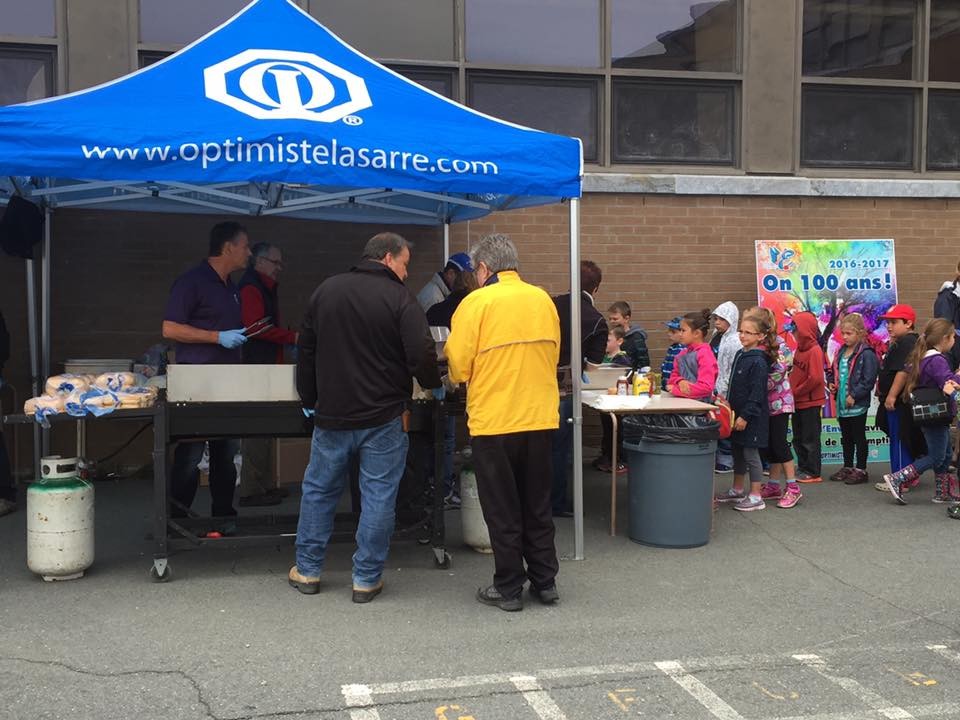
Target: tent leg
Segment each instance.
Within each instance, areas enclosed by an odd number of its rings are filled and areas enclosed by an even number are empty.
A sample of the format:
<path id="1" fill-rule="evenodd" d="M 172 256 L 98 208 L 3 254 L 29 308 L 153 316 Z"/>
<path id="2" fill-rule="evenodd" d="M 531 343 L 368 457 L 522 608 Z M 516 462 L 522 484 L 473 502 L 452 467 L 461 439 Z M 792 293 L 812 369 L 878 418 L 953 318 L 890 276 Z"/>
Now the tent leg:
<path id="1" fill-rule="evenodd" d="M 571 369 L 573 392 L 572 420 L 573 424 L 573 490 L 575 545 L 574 560 L 584 560 L 583 486 L 582 406 L 581 402 L 582 376 L 581 368 L 583 355 L 580 336 L 581 316 L 579 299 L 581 294 L 580 279 L 580 199 L 570 199 L 569 205 L 571 316 L 570 336 L 571 340 Z"/>
<path id="2" fill-rule="evenodd" d="M 26 277 L 28 320 L 28 335 L 32 396 L 36 397 L 41 394 L 41 384 L 37 342 L 38 328 L 38 320 L 36 300 L 35 260 L 28 258 L 25 262 Z M 40 426 L 34 422 L 33 427 L 33 453 L 34 478 L 40 478 L 41 439 Z"/>
<path id="3" fill-rule="evenodd" d="M 51 310 L 51 285 L 50 281 L 51 273 L 51 221 L 52 215 L 50 209 L 46 206 L 45 213 L 41 265 L 41 369 L 43 379 L 48 378 L 51 374 L 50 356 L 51 328 L 50 324 Z M 44 456 L 49 455 L 50 445 L 50 432 L 45 429 L 42 433 L 42 451 Z"/>
<path id="4" fill-rule="evenodd" d="M 450 224 L 446 221 L 443 226 L 443 249 L 444 255 L 443 259 L 445 265 L 450 256 Z"/>

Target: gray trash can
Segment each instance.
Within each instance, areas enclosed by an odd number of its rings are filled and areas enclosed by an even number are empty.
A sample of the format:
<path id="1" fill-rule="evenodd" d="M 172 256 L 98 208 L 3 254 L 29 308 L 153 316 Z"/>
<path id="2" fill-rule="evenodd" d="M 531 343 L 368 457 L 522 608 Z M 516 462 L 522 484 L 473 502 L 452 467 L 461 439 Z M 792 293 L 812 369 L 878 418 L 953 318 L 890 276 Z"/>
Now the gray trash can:
<path id="1" fill-rule="evenodd" d="M 685 548 L 703 546 L 709 541 L 713 510 L 713 477 L 716 446 L 716 440 L 687 443 L 673 443 L 640 439 L 635 442 L 623 442 L 629 465 L 629 539 L 639 543 L 658 547 Z"/>

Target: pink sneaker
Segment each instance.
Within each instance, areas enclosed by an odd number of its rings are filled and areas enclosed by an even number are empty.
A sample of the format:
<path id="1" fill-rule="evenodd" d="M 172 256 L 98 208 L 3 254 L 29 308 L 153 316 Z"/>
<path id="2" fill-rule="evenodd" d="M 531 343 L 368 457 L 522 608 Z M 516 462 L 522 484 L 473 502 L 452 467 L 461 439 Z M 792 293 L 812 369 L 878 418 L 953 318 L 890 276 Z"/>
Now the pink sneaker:
<path id="1" fill-rule="evenodd" d="M 779 483 L 767 482 L 762 485 L 761 492 L 761 496 L 764 500 L 781 498 L 782 491 Z"/>
<path id="2" fill-rule="evenodd" d="M 803 497 L 802 492 L 798 489 L 794 490 L 789 487 L 777 503 L 777 507 L 787 509 L 796 506 Z"/>

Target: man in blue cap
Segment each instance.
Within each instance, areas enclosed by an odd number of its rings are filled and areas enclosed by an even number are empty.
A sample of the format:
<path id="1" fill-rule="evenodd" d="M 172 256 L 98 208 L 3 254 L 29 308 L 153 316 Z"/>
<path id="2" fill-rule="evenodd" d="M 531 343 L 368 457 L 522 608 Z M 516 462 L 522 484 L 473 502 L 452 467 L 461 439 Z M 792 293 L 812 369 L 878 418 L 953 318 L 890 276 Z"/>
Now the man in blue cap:
<path id="1" fill-rule="evenodd" d="M 424 312 L 434 305 L 441 302 L 449 295 L 458 276 L 465 271 L 473 272 L 469 256 L 465 253 L 456 253 L 450 257 L 442 270 L 434 275 L 431 279 L 421 290 L 417 296 L 417 300 Z"/>

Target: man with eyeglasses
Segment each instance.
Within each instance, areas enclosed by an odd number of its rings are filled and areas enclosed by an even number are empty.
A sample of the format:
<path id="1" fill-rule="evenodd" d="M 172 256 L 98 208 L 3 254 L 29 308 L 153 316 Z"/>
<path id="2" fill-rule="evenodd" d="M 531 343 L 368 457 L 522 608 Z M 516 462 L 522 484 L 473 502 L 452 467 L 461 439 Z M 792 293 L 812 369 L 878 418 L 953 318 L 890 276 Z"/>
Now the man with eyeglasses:
<path id="1" fill-rule="evenodd" d="M 239 283 L 242 321 L 245 328 L 267 318 L 270 326 L 244 344 L 242 350 L 244 364 L 281 364 L 284 359 L 284 346 L 296 346 L 298 333 L 281 327 L 278 294 L 278 278 L 284 264 L 280 247 L 267 242 L 259 242 L 252 247 L 250 262 Z M 248 438 L 242 442 L 242 462 L 239 506 L 266 506 L 279 504 L 288 492 L 277 487 L 273 476 L 274 460 L 274 441 L 269 438 Z"/>

